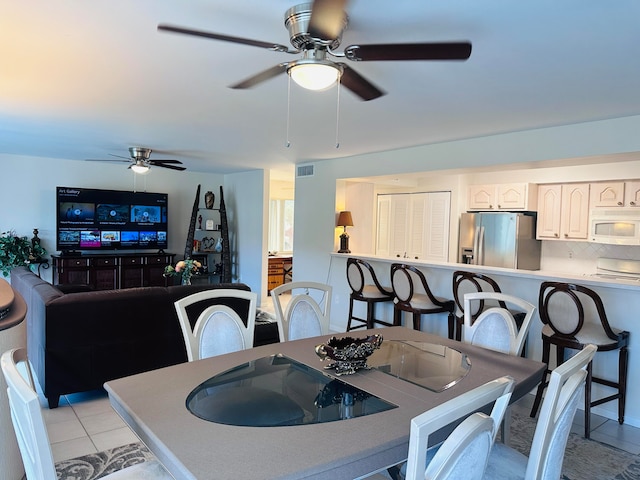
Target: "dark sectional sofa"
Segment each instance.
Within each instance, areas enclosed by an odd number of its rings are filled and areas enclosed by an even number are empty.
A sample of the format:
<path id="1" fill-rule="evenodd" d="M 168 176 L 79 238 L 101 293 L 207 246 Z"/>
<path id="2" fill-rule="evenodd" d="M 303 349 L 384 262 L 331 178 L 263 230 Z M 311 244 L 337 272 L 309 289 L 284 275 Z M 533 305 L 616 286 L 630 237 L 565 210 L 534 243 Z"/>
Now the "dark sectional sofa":
<path id="1" fill-rule="evenodd" d="M 159 287 L 147 287 L 102 291 L 91 291 L 81 286 L 55 286 L 43 280 L 24 266 L 11 270 L 11 285 L 23 295 L 27 304 L 27 350 L 40 386 L 51 408 L 58 407 L 59 395 L 100 389 L 106 381 L 187 361 L 185 345 L 174 306 L 174 301 L 199 291 L 216 288 L 229 288 L 249 290 L 248 286 L 240 283 Z M 276 323 L 256 325 L 254 346 L 279 341 Z M 240 300 L 229 298 L 215 302 L 225 304 L 237 311 L 241 317 L 246 316 L 248 304 Z M 192 307 L 189 316 L 195 319 L 211 302 L 201 302 Z"/>

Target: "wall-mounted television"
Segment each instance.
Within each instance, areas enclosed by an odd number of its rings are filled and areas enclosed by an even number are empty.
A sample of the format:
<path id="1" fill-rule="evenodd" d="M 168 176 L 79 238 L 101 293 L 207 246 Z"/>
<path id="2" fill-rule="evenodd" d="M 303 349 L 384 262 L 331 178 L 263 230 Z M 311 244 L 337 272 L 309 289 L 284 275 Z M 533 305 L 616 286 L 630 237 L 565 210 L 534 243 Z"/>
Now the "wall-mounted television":
<path id="1" fill-rule="evenodd" d="M 167 210 L 168 194 L 67 187 L 58 186 L 56 190 L 57 219 L 56 224 L 56 248 L 63 253 L 73 251 L 120 250 L 155 249 L 161 251 L 168 246 L 167 234 L 168 230 Z"/>

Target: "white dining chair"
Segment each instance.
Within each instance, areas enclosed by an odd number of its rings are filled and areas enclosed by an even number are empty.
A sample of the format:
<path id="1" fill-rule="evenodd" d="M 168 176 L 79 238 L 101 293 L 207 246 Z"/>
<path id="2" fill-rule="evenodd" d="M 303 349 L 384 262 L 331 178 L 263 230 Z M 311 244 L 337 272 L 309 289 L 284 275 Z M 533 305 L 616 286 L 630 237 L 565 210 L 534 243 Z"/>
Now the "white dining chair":
<path id="1" fill-rule="evenodd" d="M 574 416 L 583 393 L 587 374 L 586 369 L 597 350 L 597 346 L 589 344 L 575 355 L 552 371 L 536 427 L 528 457 L 504 444 L 496 443 L 493 447 L 484 477 L 487 480 L 556 480 L 560 478 L 566 445 Z"/>
<path id="2" fill-rule="evenodd" d="M 454 479 L 475 480 L 482 480 L 493 442 L 492 434 L 494 427 L 494 422 L 492 418 L 478 411 L 466 418 L 446 439 L 428 464 L 424 474 L 424 480 L 450 480 Z"/>
<path id="3" fill-rule="evenodd" d="M 298 281 L 278 286 L 271 291 L 272 299 L 279 331 L 280 341 L 287 341 L 329 334 L 332 285 L 315 282 Z M 282 297 L 287 294 L 292 294 L 285 308 Z"/>
<path id="4" fill-rule="evenodd" d="M 536 307 L 527 301 L 511 295 L 497 292 L 484 292 L 464 293 L 464 311 L 463 342 L 514 355 L 521 355 Z M 474 321 L 472 312 L 477 310 L 476 303 L 490 302 L 504 302 L 505 307 L 496 306 L 485 309 Z M 519 329 L 511 311 L 514 307 L 524 311 L 525 316 Z"/>
<path id="5" fill-rule="evenodd" d="M 236 289 L 213 289 L 198 292 L 178 300 L 174 304 L 181 328 L 189 361 L 200 359 L 253 347 L 257 302 L 257 293 Z M 226 298 L 247 301 L 247 318 L 242 318 L 229 306 L 221 304 L 213 304 L 203 310 L 194 321 L 189 315 L 190 307 L 202 302 L 211 303 Z"/>
<path id="6" fill-rule="evenodd" d="M 462 336 L 463 342 L 516 356 L 521 355 L 536 307 L 530 303 L 517 297 L 499 292 L 480 291 L 482 292 L 465 293 L 463 297 L 464 309 L 464 320 Z M 508 444 L 510 436 L 510 424 L 511 414 L 508 410 L 500 427 L 502 442 Z M 525 312 L 519 330 L 512 312 L 514 308 Z M 473 312 L 478 311 L 478 305 L 490 302 L 497 305 L 485 309 L 474 319 Z"/>
<path id="7" fill-rule="evenodd" d="M 7 390 L 12 421 L 16 435 L 26 474 L 27 480 L 57 480 L 57 475 L 46 426 L 34 385 L 31 367 L 24 348 L 10 350 L 2 354 L 0 358 L 0 365 L 8 387 Z M 164 479 L 169 480 L 173 478 L 156 459 L 128 467 L 103 477 L 104 480 L 141 480 Z"/>
<path id="8" fill-rule="evenodd" d="M 406 467 L 400 470 L 407 480 L 415 480 L 433 477 L 424 476 L 432 461 L 438 456 L 438 462 L 429 473 L 434 474 L 447 466 L 456 440 L 454 436 L 441 455 L 439 450 L 446 445 L 446 441 L 434 447 L 429 448 L 429 437 L 436 431 L 470 415 L 493 403 L 490 417 L 491 421 L 490 440 L 491 445 L 495 441 L 498 426 L 501 422 L 510 400 L 514 385 L 514 379 L 510 377 L 501 377 L 480 386 L 439 405 L 413 418 L 411 422 L 408 457 Z"/>

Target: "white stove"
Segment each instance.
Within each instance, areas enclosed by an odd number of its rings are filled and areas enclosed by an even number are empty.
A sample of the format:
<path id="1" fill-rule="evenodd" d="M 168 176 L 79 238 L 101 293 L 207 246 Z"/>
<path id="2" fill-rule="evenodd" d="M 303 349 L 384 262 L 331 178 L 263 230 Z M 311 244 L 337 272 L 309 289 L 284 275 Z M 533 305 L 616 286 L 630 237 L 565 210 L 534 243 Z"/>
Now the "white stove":
<path id="1" fill-rule="evenodd" d="M 631 280 L 640 281 L 640 261 L 636 260 L 627 260 L 607 258 L 599 258 L 597 261 L 597 271 L 593 276 L 606 279 L 625 280 Z"/>

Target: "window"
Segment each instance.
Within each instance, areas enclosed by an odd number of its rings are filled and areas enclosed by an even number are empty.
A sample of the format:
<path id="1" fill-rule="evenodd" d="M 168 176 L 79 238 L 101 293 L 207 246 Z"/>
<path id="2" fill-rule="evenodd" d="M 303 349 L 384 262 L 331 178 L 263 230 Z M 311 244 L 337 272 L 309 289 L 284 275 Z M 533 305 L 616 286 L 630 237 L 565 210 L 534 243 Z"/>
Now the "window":
<path id="1" fill-rule="evenodd" d="M 271 252 L 293 252 L 293 234 L 294 212 L 294 200 L 272 199 L 270 203 L 269 228 L 269 233 L 268 250 Z"/>

